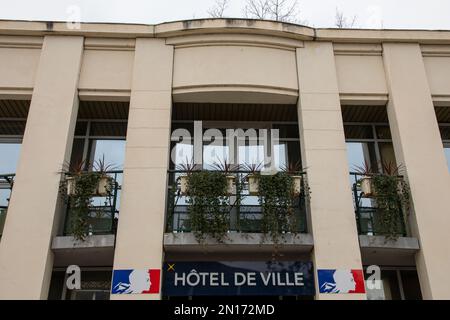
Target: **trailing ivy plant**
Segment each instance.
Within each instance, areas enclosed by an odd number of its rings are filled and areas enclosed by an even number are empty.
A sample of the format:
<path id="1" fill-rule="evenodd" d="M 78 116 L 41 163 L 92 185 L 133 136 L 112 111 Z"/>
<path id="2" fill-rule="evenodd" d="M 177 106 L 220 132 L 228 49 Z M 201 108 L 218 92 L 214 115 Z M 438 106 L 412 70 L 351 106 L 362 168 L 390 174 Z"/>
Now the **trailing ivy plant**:
<path id="1" fill-rule="evenodd" d="M 98 184 L 103 175 L 97 172 L 87 172 L 73 176 L 75 186 L 75 193 L 69 196 L 69 232 L 78 240 L 84 241 L 89 231 L 89 219 L 93 200 L 93 196 L 96 192 Z"/>
<path id="2" fill-rule="evenodd" d="M 295 197 L 294 192 L 294 184 L 292 176 L 291 176 L 285 172 L 280 172 L 274 175 L 261 175 L 259 185 L 259 199 L 262 210 L 262 230 L 264 237 L 269 236 L 273 242 L 277 245 L 280 243 L 286 232 L 297 233 L 298 217 L 295 216 L 294 201 Z"/>
<path id="3" fill-rule="evenodd" d="M 94 167 L 95 171 L 84 171 L 88 166 L 87 162 L 83 160 L 70 167 L 66 175 L 66 179 L 62 179 L 60 191 L 68 205 L 68 231 L 75 239 L 84 241 L 89 232 L 89 222 L 92 211 L 93 197 L 98 196 L 98 190 L 100 179 L 107 179 L 106 192 L 106 197 L 110 197 L 115 183 L 114 179 L 106 175 L 107 170 L 112 169 L 111 165 L 105 164 L 104 157 L 96 163 Z M 74 189 L 69 195 L 67 192 L 67 186 L 69 179 Z"/>
<path id="4" fill-rule="evenodd" d="M 404 218 L 409 214 L 410 208 L 410 191 L 409 186 L 403 177 L 399 176 L 402 165 L 398 166 L 392 162 L 382 163 L 383 170 L 383 174 L 377 174 L 372 177 L 372 182 L 375 193 L 375 199 L 377 204 L 379 216 L 378 222 L 378 226 L 383 234 L 385 234 L 387 239 L 391 239 L 395 240 L 401 234 L 405 224 Z"/>
<path id="5" fill-rule="evenodd" d="M 191 173 L 188 178 L 188 191 L 187 198 L 189 219 L 188 224 L 196 239 L 200 243 L 204 243 L 207 236 L 210 236 L 220 243 L 223 243 L 226 238 L 229 227 L 229 202 L 227 194 L 227 182 L 226 177 L 222 172 L 212 171 L 197 171 Z"/>

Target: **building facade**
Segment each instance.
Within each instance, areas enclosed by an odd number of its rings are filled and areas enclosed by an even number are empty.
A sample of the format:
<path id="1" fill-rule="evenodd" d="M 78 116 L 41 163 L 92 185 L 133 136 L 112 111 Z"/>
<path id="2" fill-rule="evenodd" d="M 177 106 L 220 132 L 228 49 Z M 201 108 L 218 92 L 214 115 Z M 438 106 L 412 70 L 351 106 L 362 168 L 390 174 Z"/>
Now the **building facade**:
<path id="1" fill-rule="evenodd" d="M 78 30 L 65 23 L 0 21 L 0 299 L 175 299 L 164 286 L 170 266 L 220 262 L 257 262 L 277 261 L 311 263 L 312 290 L 303 295 L 281 290 L 271 295 L 302 299 L 450 299 L 450 281 L 446 275 L 450 267 L 450 174 L 450 31 L 316 29 L 278 22 L 228 19 L 212 19 L 165 23 L 157 25 L 82 24 Z M 282 232 L 281 243 L 262 235 L 260 220 L 266 209 L 245 185 L 226 199 L 242 199 L 228 213 L 225 242 L 208 237 L 200 244 L 189 224 L 190 205 L 196 205 L 180 192 L 183 162 L 199 151 L 203 170 L 213 169 L 222 159 L 242 165 L 232 173 L 241 181 L 244 165 L 265 156 L 265 143 L 224 145 L 220 139 L 211 139 L 210 135 L 226 137 L 229 129 L 278 133 L 278 140 L 270 146 L 274 169 L 278 170 L 301 161 L 304 189 L 296 208 L 300 222 L 295 232 Z M 65 167 L 87 160 L 92 163 L 107 159 L 115 164 L 105 170 L 113 183 L 107 195 L 92 198 L 85 240 L 74 238 L 72 205 L 67 200 Z M 398 207 L 398 225 L 393 238 L 379 228 L 380 203 L 361 192 L 361 173 L 355 169 L 368 163 L 376 174 L 388 171 L 386 163 L 401 165 L 401 178 L 410 188 L 410 208 Z M 323 293 L 318 270 L 362 270 L 367 279 L 367 268 L 374 265 L 381 267 L 381 287 L 344 294 Z M 111 294 L 113 270 L 153 270 L 151 293 L 141 290 L 141 294 Z M 66 268 L 73 264 L 81 267 L 81 289 L 68 289 Z M 181 133 L 193 138 L 182 141 L 178 137 Z"/>

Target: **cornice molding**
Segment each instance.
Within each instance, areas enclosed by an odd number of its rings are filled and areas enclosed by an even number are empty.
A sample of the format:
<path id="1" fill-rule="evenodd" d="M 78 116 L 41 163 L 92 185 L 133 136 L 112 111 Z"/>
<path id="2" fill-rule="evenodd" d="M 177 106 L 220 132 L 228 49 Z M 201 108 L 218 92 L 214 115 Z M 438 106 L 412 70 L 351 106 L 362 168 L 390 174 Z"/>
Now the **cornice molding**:
<path id="1" fill-rule="evenodd" d="M 352 56 L 382 56 L 383 49 L 381 44 L 361 44 L 339 43 L 334 43 L 333 46 L 335 55 Z"/>
<path id="2" fill-rule="evenodd" d="M 404 42 L 426 44 L 450 44 L 450 30 L 385 30 L 363 29 L 316 29 L 299 25 L 274 21 L 243 19 L 198 19 L 163 23 L 154 25 L 109 23 L 81 23 L 79 29 L 69 29 L 66 22 L 13 21 L 9 20 L 0 20 L 0 35 L 44 36 L 49 35 L 67 35 L 91 37 L 130 38 L 149 37 L 168 38 L 199 34 L 235 34 L 262 35 L 288 39 L 319 41 L 329 41 L 339 43 L 363 43 Z"/>
<path id="3" fill-rule="evenodd" d="M 18 36 L 0 35 L 0 48 L 13 48 L 36 49 L 41 49 L 42 47 L 44 37 L 34 36 L 36 37 L 30 36 Z"/>
<path id="4" fill-rule="evenodd" d="M 450 57 L 450 45 L 421 45 L 422 55 L 425 57 Z"/>

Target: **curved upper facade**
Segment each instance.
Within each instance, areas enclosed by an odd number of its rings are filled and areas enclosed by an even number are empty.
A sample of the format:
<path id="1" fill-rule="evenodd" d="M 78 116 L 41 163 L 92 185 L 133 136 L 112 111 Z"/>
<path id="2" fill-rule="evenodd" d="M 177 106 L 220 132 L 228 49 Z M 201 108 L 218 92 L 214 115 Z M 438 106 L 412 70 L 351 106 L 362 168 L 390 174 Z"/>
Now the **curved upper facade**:
<path id="1" fill-rule="evenodd" d="M 297 61 L 296 50 L 303 47 L 306 42 L 333 42 L 340 96 L 346 103 L 386 103 L 388 93 L 382 56 L 382 44 L 392 42 L 420 43 L 431 91 L 438 104 L 447 103 L 450 99 L 450 31 L 330 29 L 316 29 L 282 22 L 238 19 L 204 19 L 171 22 L 154 25 L 109 24 L 83 23 L 79 29 L 69 29 L 64 22 L 46 22 L 0 21 L 0 88 L 3 94 L 18 94 L 31 95 L 44 37 L 48 35 L 69 36 L 84 36 L 84 47 L 81 71 L 78 87 L 81 99 L 90 99 L 98 95 L 109 96 L 128 101 L 131 87 L 136 38 L 163 38 L 166 44 L 174 47 L 174 64 L 172 82 L 174 102 L 243 102 L 266 103 L 296 103 L 298 96 Z M 238 97 L 232 92 L 240 92 Z"/>

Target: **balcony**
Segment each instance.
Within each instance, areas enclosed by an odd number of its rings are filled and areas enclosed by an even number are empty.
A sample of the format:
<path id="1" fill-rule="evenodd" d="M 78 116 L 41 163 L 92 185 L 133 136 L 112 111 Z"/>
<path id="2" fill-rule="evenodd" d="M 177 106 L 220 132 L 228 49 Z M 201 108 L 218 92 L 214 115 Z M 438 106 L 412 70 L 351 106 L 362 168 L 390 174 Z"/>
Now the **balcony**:
<path id="1" fill-rule="evenodd" d="M 360 235 L 379 236 L 385 236 L 389 234 L 403 237 L 407 236 L 407 231 L 404 212 L 402 203 L 398 198 L 394 206 L 391 205 L 389 209 L 394 212 L 395 217 L 392 221 L 392 225 L 387 227 L 383 221 L 383 213 L 381 208 L 379 207 L 378 202 L 382 201 L 389 195 L 379 194 L 377 195 L 364 193 L 361 184 L 363 178 L 368 176 L 353 172 L 350 173 L 351 177 L 354 203 L 358 231 Z M 403 180 L 403 178 L 399 176 L 399 181 Z"/>
<path id="2" fill-rule="evenodd" d="M 104 235 L 115 235 L 116 231 L 119 212 L 121 185 L 123 171 L 109 171 L 104 174 L 112 179 L 112 187 L 111 191 L 104 195 L 98 194 L 92 196 L 89 205 L 89 211 L 84 222 L 85 228 L 84 232 L 87 236 Z M 63 233 L 64 236 L 69 236 L 73 235 L 73 221 L 77 218 L 73 208 L 71 205 L 71 201 L 73 201 L 73 197 L 67 196 L 66 217 L 64 224 Z M 70 176 L 68 173 L 65 178 Z"/>
<path id="3" fill-rule="evenodd" d="M 264 215 L 263 204 L 265 199 L 258 194 L 251 192 L 247 177 L 252 173 L 248 171 L 232 171 L 226 173 L 228 181 L 233 181 L 226 186 L 228 191 L 221 203 L 220 210 L 223 214 L 226 226 L 226 232 L 230 235 L 238 233 L 245 234 L 258 234 L 270 232 L 264 224 Z M 186 176 L 189 172 L 178 170 L 171 170 L 169 173 L 169 180 L 174 182 L 168 187 L 168 202 L 167 206 L 168 210 L 166 232 L 175 234 L 196 232 L 192 227 L 190 211 L 193 201 L 189 201 L 189 195 L 184 192 L 181 177 Z M 306 217 L 306 208 L 305 179 L 301 179 L 301 188 L 299 193 L 292 196 L 292 201 L 288 209 L 292 214 L 288 224 L 282 223 L 278 223 L 278 232 L 281 234 L 298 234 L 307 232 Z M 212 224 L 214 213 L 206 212 L 207 217 Z M 278 212 L 279 215 L 288 214 L 288 212 Z M 305 178 L 305 173 L 301 173 L 301 177 Z M 283 210 L 281 204 L 279 210 Z"/>
<path id="4" fill-rule="evenodd" d="M 1 239 L 3 232 L 9 202 L 13 185 L 15 174 L 4 174 L 0 175 L 0 239 Z"/>

